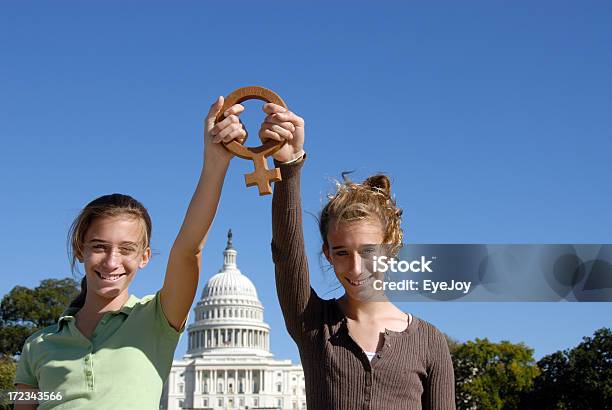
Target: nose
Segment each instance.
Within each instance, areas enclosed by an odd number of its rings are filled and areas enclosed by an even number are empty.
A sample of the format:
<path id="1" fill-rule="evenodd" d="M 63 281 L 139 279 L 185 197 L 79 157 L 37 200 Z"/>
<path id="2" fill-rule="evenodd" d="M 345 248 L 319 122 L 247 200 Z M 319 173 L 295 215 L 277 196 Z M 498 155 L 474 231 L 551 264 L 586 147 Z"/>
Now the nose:
<path id="1" fill-rule="evenodd" d="M 361 276 L 362 270 L 362 260 L 361 256 L 358 252 L 354 252 L 351 257 L 350 259 L 349 266 L 349 272 L 353 277 L 357 278 Z"/>
<path id="2" fill-rule="evenodd" d="M 103 266 L 108 269 L 110 270 L 114 270 L 118 267 L 119 267 L 121 259 L 121 255 L 113 249 L 112 249 L 107 252 L 106 252 L 105 256 L 103 260 Z"/>

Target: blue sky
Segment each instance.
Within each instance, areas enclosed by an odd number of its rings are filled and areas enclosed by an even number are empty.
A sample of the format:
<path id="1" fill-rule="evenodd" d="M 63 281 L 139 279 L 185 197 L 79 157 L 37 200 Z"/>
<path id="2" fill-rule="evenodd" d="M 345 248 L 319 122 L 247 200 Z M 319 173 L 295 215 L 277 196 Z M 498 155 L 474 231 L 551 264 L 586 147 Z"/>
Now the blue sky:
<path id="1" fill-rule="evenodd" d="M 612 6 L 605 2 L 475 2 L 395 5 L 391 3 L 295 6 L 276 1 L 257 6 L 239 2 L 225 7 L 205 3 L 111 2 L 95 5 L 81 2 L 43 3 L 23 2 L 3 3 L 0 19 L 0 155 L 1 295 L 17 285 L 36 286 L 42 278 L 69 276 L 65 233 L 78 210 L 93 198 L 111 192 L 129 193 L 147 205 L 153 218 L 154 261 L 136 278 L 131 290 L 140 297 L 161 287 L 167 257 L 197 180 L 202 160 L 202 119 L 215 97 L 246 85 L 262 85 L 277 91 L 293 110 L 306 119 L 308 160 L 303 173 L 304 210 L 316 214 L 342 170 L 356 170 L 354 180 L 382 170 L 391 176 L 398 202 L 403 208 L 407 243 L 611 243 L 612 101 Z M 462 341 L 478 337 L 527 343 L 540 356 L 572 346 L 601 326 L 612 326 L 610 303 L 420 303 L 400 306 Z M 270 250 L 270 197 L 260 198 L 253 188 L 245 189 L 242 176 L 251 165 L 235 158 L 228 175 L 219 212 L 207 244 L 201 285 L 221 267 L 227 229 L 233 228 L 239 266 L 256 285 L 272 330 L 271 347 L 277 357 L 298 360 L 297 350 L 286 333 L 275 295 Z M 335 297 L 332 273 L 320 268 L 317 222 L 306 214 L 305 232 L 314 288 L 325 297 Z M 254 146 L 261 104 L 248 101 L 245 119 Z M 176 354 L 183 355 L 186 345 L 183 337 Z"/>

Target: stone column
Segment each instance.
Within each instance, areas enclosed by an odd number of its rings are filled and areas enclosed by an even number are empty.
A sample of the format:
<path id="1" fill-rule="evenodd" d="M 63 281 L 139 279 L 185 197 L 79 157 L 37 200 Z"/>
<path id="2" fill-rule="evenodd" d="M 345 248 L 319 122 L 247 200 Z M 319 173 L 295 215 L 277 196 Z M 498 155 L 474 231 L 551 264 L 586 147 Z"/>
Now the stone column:
<path id="1" fill-rule="evenodd" d="M 203 372 L 202 370 L 196 370 L 197 372 L 197 385 L 195 390 L 196 392 L 201 394 L 202 390 Z"/>
<path id="2" fill-rule="evenodd" d="M 246 379 L 246 370 L 242 370 L 241 380 L 240 378 L 240 380 L 243 387 L 242 392 L 245 393 L 247 392 Z"/>
<path id="3" fill-rule="evenodd" d="M 210 387 L 211 393 L 216 393 L 217 391 L 217 373 L 216 369 L 214 369 L 212 370 L 211 381 L 211 385 Z"/>
<path id="4" fill-rule="evenodd" d="M 252 371 L 248 370 L 246 372 L 246 392 L 249 393 L 253 393 L 253 384 L 251 381 L 251 372 Z"/>

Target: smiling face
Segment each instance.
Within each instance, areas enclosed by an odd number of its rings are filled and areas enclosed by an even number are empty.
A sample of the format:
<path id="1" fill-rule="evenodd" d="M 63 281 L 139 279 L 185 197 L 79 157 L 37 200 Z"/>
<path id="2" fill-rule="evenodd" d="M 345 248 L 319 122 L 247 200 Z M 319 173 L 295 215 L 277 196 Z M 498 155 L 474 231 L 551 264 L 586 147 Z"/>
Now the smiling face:
<path id="1" fill-rule="evenodd" d="M 384 238 L 384 234 L 380 222 L 373 220 L 362 220 L 364 221 L 330 223 L 327 235 L 327 244 L 323 246 L 323 251 L 327 259 L 333 266 L 337 278 L 344 288 L 347 296 L 351 300 L 361 301 L 370 300 L 380 292 L 374 290 L 373 283 L 381 274 L 374 275 L 372 271 L 372 259 L 379 251 Z"/>
<path id="2" fill-rule="evenodd" d="M 128 286 L 133 279 L 137 270 L 146 266 L 150 257 L 150 248 L 142 246 L 144 231 L 143 222 L 138 218 L 128 215 L 112 217 L 97 217 L 91 223 L 84 236 L 84 246 L 82 260 L 86 272 L 88 293 L 92 293 L 99 297 L 110 300 L 119 297 L 128 297 Z"/>

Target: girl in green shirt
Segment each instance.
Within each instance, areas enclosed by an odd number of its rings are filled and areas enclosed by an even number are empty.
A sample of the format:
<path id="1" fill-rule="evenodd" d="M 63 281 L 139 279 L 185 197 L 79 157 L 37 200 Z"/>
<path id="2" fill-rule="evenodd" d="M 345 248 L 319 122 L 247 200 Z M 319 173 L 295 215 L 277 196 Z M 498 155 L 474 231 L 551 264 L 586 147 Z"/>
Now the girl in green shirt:
<path id="1" fill-rule="evenodd" d="M 150 258 L 151 221 L 146 209 L 132 197 L 120 194 L 105 195 L 90 202 L 75 219 L 70 231 L 73 266 L 82 262 L 85 272 L 81 293 L 59 319 L 58 323 L 35 333 L 26 340 L 19 360 L 15 383 L 21 394 L 15 409 L 46 408 L 120 408 L 149 409 L 158 408 L 163 385 L 170 371 L 173 355 L 195 295 L 198 282 L 201 251 L 216 211 L 225 175 L 232 155 L 219 143 L 245 139 L 246 133 L 238 117 L 245 107 L 238 104 L 226 110 L 224 119 L 215 125 L 215 118 L 223 105 L 223 97 L 219 97 L 211 107 L 205 121 L 204 142 L 204 162 L 202 172 L 182 225 L 170 252 L 163 286 L 157 294 L 140 299 L 130 296 L 128 288 L 138 271 L 146 266 Z"/>

